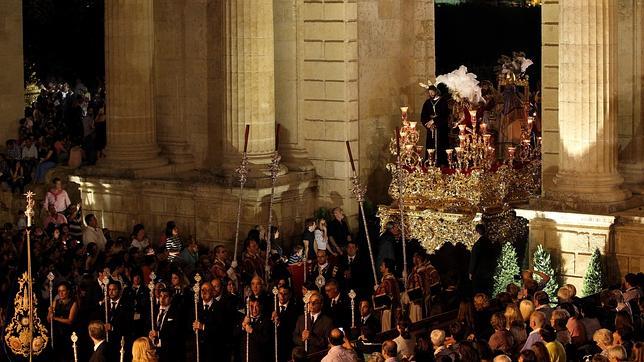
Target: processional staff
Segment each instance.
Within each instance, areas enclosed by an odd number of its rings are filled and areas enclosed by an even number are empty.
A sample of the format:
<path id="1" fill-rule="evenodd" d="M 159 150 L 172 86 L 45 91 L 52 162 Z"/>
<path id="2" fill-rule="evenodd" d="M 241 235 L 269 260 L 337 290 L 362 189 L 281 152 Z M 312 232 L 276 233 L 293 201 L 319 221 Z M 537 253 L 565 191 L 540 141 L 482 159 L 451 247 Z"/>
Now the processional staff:
<path id="1" fill-rule="evenodd" d="M 304 306 L 304 330 L 308 330 L 308 315 L 309 313 L 308 308 L 308 304 L 311 297 L 311 291 L 307 291 L 304 296 L 303 298 Z M 305 352 L 308 352 L 308 339 L 304 341 Z"/>
<path id="2" fill-rule="evenodd" d="M 240 188 L 238 200 L 238 204 L 236 226 L 235 238 L 234 255 L 231 265 L 232 268 L 236 268 L 238 264 L 237 262 L 239 235 L 242 201 L 244 186 L 247 180 L 248 174 L 248 162 L 247 149 L 249 134 L 250 124 L 245 126 L 244 142 L 244 146 L 242 155 L 242 159 L 239 167 L 234 171 L 239 175 Z"/>
<path id="3" fill-rule="evenodd" d="M 154 294 L 156 274 L 152 271 L 149 276 L 150 277 L 150 281 L 148 284 L 150 303 L 150 315 L 151 331 L 155 331 L 154 305 L 155 293 Z"/>
<path id="4" fill-rule="evenodd" d="M 120 346 L 121 346 L 120 351 L 120 362 L 124 362 L 124 358 L 125 352 L 124 348 L 125 344 L 124 336 L 121 337 Z"/>
<path id="5" fill-rule="evenodd" d="M 29 190 L 26 195 L 27 199 L 27 205 L 25 213 L 27 217 L 27 253 L 28 259 L 27 263 L 28 271 L 28 292 L 29 324 L 29 360 L 32 361 L 33 357 L 33 336 L 34 332 L 33 297 L 33 285 L 31 263 L 31 254 L 30 231 L 32 224 L 34 202 L 33 198 L 35 194 Z"/>
<path id="6" fill-rule="evenodd" d="M 346 141 L 347 150 L 349 156 L 352 169 L 352 191 L 354 195 L 359 203 L 359 207 L 362 215 L 363 225 L 364 228 L 368 246 L 375 288 L 379 287 L 378 286 L 378 282 L 375 264 L 370 237 L 369 231 L 366 220 L 366 215 L 364 211 L 364 199 L 366 192 L 366 187 L 363 187 L 360 185 L 359 178 L 356 172 L 354 161 L 352 154 L 351 147 L 349 141 Z"/>
<path id="7" fill-rule="evenodd" d="M 54 274 L 50 271 L 47 276 L 47 278 L 49 282 L 49 294 L 50 308 L 52 312 L 52 317 L 50 321 L 50 336 L 52 350 L 54 347 L 54 320 L 55 312 L 54 308 L 53 289 Z"/>
<path id="8" fill-rule="evenodd" d="M 77 347 L 76 342 L 78 341 L 78 337 L 75 332 L 72 332 L 71 338 L 73 350 L 74 358 L 74 362 L 78 362 L 78 358 Z"/>
<path id="9" fill-rule="evenodd" d="M 102 281 L 103 282 L 104 292 L 104 305 L 105 323 L 108 324 L 109 322 L 109 306 L 108 291 L 109 277 L 105 274 L 104 277 Z M 109 342 L 109 331 L 106 331 L 106 342 Z"/>
<path id="10" fill-rule="evenodd" d="M 194 302 L 195 320 L 198 321 L 198 307 L 200 295 L 200 282 L 202 279 L 198 273 L 194 276 L 195 284 L 193 287 L 194 297 Z M 198 327 L 195 331 L 196 361 L 199 362 L 200 360 L 199 332 Z"/>
<path id="11" fill-rule="evenodd" d="M 246 335 L 245 358 L 245 361 L 248 362 L 249 360 L 249 354 L 250 338 L 250 334 L 246 328 L 245 327 Z M 250 296 L 246 296 L 246 317 L 249 321 L 250 319 Z"/>
<path id="12" fill-rule="evenodd" d="M 348 295 L 350 297 L 351 301 L 351 328 L 354 329 L 356 328 L 355 323 L 355 299 L 357 295 L 353 289 L 351 289 Z"/>
<path id="13" fill-rule="evenodd" d="M 275 358 L 275 362 L 278 362 L 278 320 L 277 317 L 274 321 L 274 346 Z M 274 296 L 274 310 L 277 314 L 279 312 L 278 307 L 278 289 L 279 288 L 275 287 L 271 290 Z"/>
<path id="14" fill-rule="evenodd" d="M 270 276 L 270 269 L 269 262 L 271 250 L 272 226 L 272 211 L 274 199 L 275 187 L 276 181 L 279 173 L 281 156 L 279 153 L 279 140 L 280 124 L 278 123 L 275 130 L 275 148 L 269 168 L 271 180 L 271 190 L 269 204 L 268 215 L 267 238 L 265 269 L 265 277 L 267 281 Z"/>
<path id="15" fill-rule="evenodd" d="M 403 259 L 403 272 L 402 274 L 405 292 L 407 289 L 407 265 L 406 242 L 405 234 L 404 211 L 403 199 L 404 185 L 402 164 L 400 142 L 400 132 L 398 127 L 396 127 L 396 140 L 397 162 L 397 180 L 399 192 L 398 203 L 400 218 L 400 224 Z M 401 107 L 403 122 L 407 120 L 407 107 Z"/>

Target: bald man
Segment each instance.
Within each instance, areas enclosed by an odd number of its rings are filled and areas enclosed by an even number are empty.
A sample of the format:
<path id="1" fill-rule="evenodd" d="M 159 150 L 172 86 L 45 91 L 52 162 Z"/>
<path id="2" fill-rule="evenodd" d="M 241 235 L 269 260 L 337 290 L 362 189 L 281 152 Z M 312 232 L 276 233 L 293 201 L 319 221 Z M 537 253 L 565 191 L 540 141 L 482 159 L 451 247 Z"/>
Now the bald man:
<path id="1" fill-rule="evenodd" d="M 322 314 L 323 298 L 319 292 L 313 292 L 310 297 L 307 305 L 308 311 L 307 315 L 308 319 L 307 324 L 305 329 L 305 315 L 300 315 L 297 321 L 295 329 L 293 332 L 293 341 L 296 347 L 308 345 L 307 353 L 315 353 L 327 349 L 327 338 L 334 326 L 331 318 Z M 312 361 L 320 361 L 322 356 L 312 359 Z"/>
<path id="2" fill-rule="evenodd" d="M 345 361 L 350 362 L 358 360 L 356 354 L 353 350 L 351 345 L 348 340 L 345 336 L 343 332 L 338 328 L 331 329 L 328 339 L 329 343 L 331 346 L 327 354 L 322 360 L 321 362 L 343 362 Z"/>

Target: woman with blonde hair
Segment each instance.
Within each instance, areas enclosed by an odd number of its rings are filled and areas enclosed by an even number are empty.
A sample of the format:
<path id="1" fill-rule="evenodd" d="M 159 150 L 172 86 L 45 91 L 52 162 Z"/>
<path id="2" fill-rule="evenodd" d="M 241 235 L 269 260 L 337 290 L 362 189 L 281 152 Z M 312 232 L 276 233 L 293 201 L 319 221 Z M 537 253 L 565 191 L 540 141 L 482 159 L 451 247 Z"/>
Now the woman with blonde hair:
<path id="1" fill-rule="evenodd" d="M 134 341 L 132 348 L 132 362 L 157 362 L 158 360 L 154 350 L 150 341 L 147 337 L 140 337 Z"/>
<path id="2" fill-rule="evenodd" d="M 529 324 L 530 318 L 530 317 L 535 310 L 535 307 L 532 301 L 525 299 L 526 300 L 522 300 L 519 306 L 520 311 L 523 319 L 526 324 Z"/>
<path id="3" fill-rule="evenodd" d="M 506 327 L 512 335 L 517 349 L 520 349 L 526 341 L 527 337 L 526 325 L 524 321 L 520 311 L 516 304 L 507 304 L 504 315 L 506 319 Z"/>

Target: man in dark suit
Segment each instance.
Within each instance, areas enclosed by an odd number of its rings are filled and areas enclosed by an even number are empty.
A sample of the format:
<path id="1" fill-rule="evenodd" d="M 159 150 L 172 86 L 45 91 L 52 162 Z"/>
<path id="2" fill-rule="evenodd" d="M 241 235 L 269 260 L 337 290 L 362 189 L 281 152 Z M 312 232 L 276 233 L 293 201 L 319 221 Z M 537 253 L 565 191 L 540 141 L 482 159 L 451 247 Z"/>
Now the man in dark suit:
<path id="1" fill-rule="evenodd" d="M 273 312 L 272 317 L 273 321 L 278 323 L 278 361 L 282 362 L 290 359 L 293 346 L 292 333 L 295 327 L 299 313 L 302 311 L 302 307 L 292 299 L 290 287 L 283 286 L 278 289 L 278 305 L 277 310 Z"/>
<path id="2" fill-rule="evenodd" d="M 490 293 L 492 285 L 492 280 L 497 262 L 498 252 L 498 247 L 491 242 L 486 236 L 486 230 L 484 224 L 478 224 L 475 229 L 479 235 L 478 239 L 472 247 L 469 269 L 469 276 L 472 282 L 473 293 Z"/>
<path id="3" fill-rule="evenodd" d="M 132 276 L 132 286 L 125 289 L 123 298 L 128 299 L 128 304 L 132 306 L 133 316 L 132 327 L 133 337 L 145 335 L 146 327 L 147 323 L 150 319 L 150 311 L 149 292 L 146 286 L 142 285 L 142 275 L 137 273 Z"/>
<path id="4" fill-rule="evenodd" d="M 360 295 L 367 295 L 372 291 L 369 286 L 370 282 L 369 273 L 366 272 L 370 267 L 359 252 L 357 242 L 353 241 L 349 241 L 347 244 L 346 253 L 341 256 L 340 261 L 340 266 L 342 270 L 343 279 L 341 280 L 344 282 L 343 287 L 344 290 L 353 290 Z"/>
<path id="5" fill-rule="evenodd" d="M 304 346 L 309 354 L 325 350 L 327 347 L 327 338 L 331 330 L 334 328 L 332 319 L 322 313 L 323 301 L 322 295 L 318 292 L 312 292 L 308 301 L 308 311 L 307 315 L 301 315 L 298 319 L 293 334 L 293 341 L 296 347 Z M 319 356 L 319 358 L 312 359 L 312 361 L 319 361 L 324 356 Z M 305 326 L 305 317 L 307 318 L 306 327 Z"/>
<path id="6" fill-rule="evenodd" d="M 181 328 L 181 322 L 178 318 L 179 314 L 175 307 L 172 306 L 172 299 L 173 291 L 165 288 L 159 292 L 159 309 L 155 317 L 155 328 L 149 332 L 149 337 L 156 346 L 160 362 L 176 362 L 183 356 L 182 339 L 180 338 Z"/>
<path id="7" fill-rule="evenodd" d="M 351 327 L 350 321 L 351 317 L 350 302 L 348 297 L 342 294 L 337 281 L 333 279 L 329 279 L 324 287 L 326 296 L 323 308 L 324 314 L 332 319 L 335 327 L 340 327 L 346 330 Z"/>
<path id="8" fill-rule="evenodd" d="M 250 297 L 248 304 L 250 313 L 242 319 L 241 327 L 235 329 L 237 333 L 241 333 L 241 342 L 240 347 L 242 351 L 243 360 L 251 362 L 268 362 L 274 360 L 272 332 L 274 327 L 272 322 L 262 313 L 260 300 L 254 297 Z M 246 357 L 246 348 L 248 348 L 248 356 Z"/>
<path id="9" fill-rule="evenodd" d="M 227 360 L 229 353 L 228 349 L 231 326 L 231 317 L 232 313 L 222 293 L 221 281 L 217 279 L 219 287 L 214 289 L 212 282 L 204 282 L 201 286 L 201 300 L 198 309 L 198 314 L 193 323 L 193 330 L 199 330 L 200 357 L 201 361 L 211 361 L 216 359 Z"/>
<path id="10" fill-rule="evenodd" d="M 111 346 L 115 355 L 119 353 L 121 340 L 123 337 L 125 340 L 125 360 L 131 359 L 132 331 L 133 310 L 126 299 L 122 297 L 122 290 L 121 284 L 117 281 L 110 281 L 108 285 L 108 320 L 105 324 L 105 328 L 108 335 L 108 340 L 112 342 Z"/>
<path id="11" fill-rule="evenodd" d="M 371 302 L 368 298 L 360 301 L 360 317 L 356 324 L 358 331 L 359 335 L 363 337 L 364 340 L 369 341 L 374 341 L 376 334 L 380 332 L 381 326 L 380 321 L 375 313 L 373 313 Z"/>
<path id="12" fill-rule="evenodd" d="M 106 362 L 109 360 L 108 355 L 108 348 L 107 343 L 105 340 L 105 326 L 103 322 L 99 321 L 93 321 L 89 323 L 88 329 L 89 335 L 93 343 L 93 351 L 90 357 L 89 362 Z"/>
<path id="13" fill-rule="evenodd" d="M 313 267 L 309 277 L 309 281 L 315 281 L 320 275 L 326 280 L 339 277 L 340 275 L 338 266 L 328 260 L 328 254 L 326 250 L 317 250 L 317 261 Z"/>

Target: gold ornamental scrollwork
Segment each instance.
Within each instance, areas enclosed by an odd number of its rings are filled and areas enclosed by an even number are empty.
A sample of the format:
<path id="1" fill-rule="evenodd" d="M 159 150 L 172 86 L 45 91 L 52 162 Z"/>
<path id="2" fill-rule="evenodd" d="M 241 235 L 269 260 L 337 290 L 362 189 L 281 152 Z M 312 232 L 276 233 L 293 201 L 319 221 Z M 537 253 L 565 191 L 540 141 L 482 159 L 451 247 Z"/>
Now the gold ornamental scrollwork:
<path id="1" fill-rule="evenodd" d="M 32 301 L 33 309 L 33 339 L 30 338 L 29 304 L 28 281 L 28 277 L 26 272 L 18 279 L 19 289 L 14 300 L 14 315 L 5 330 L 5 341 L 10 350 L 16 355 L 21 356 L 28 357 L 30 353 L 30 340 L 32 340 L 32 353 L 36 355 L 40 354 L 46 347 L 49 339 L 47 334 L 48 332 L 41 322 L 38 316 L 36 307 L 37 303 L 35 296 Z"/>
<path id="2" fill-rule="evenodd" d="M 481 215 L 464 213 L 453 213 L 441 212 L 428 209 L 421 210 L 405 210 L 405 226 L 409 233 L 408 238 L 418 240 L 421 245 L 430 253 L 439 248 L 447 241 L 453 244 L 462 243 L 469 249 L 473 246 L 478 237 L 475 231 L 475 227 Z M 400 220 L 400 214 L 398 208 L 382 205 L 379 207 L 377 216 L 381 219 L 382 231 L 384 232 L 387 222 L 392 221 L 398 223 Z"/>

